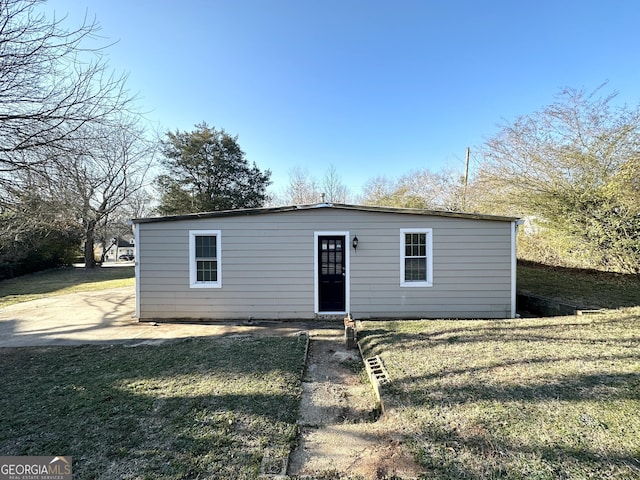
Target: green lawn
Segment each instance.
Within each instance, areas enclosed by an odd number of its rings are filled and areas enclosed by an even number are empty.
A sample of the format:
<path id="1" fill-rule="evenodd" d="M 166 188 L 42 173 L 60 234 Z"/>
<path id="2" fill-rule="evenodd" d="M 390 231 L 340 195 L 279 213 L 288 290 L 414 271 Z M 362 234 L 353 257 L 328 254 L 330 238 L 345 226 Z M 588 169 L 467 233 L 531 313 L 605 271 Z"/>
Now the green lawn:
<path id="1" fill-rule="evenodd" d="M 131 286 L 135 284 L 134 266 L 118 266 L 116 267 L 98 267 L 88 270 L 83 268 L 69 267 L 48 270 L 7 280 L 0 281 L 0 308 L 17 303 L 55 295 L 85 291 Z"/>
<path id="2" fill-rule="evenodd" d="M 420 321 L 364 322 L 364 330 L 359 333 L 366 357 L 380 354 L 392 380 L 383 390 L 385 405 L 396 410 L 398 417 L 388 425 L 404 434 L 431 479 L 571 479 L 640 478 L 640 311 L 640 307 L 593 316 L 503 321 Z"/>
<path id="3" fill-rule="evenodd" d="M 72 455 L 74 478 L 85 479 L 176 479 L 189 478 L 248 479 L 257 477 L 266 450 L 272 458 L 287 454 L 295 440 L 306 337 L 293 338 L 195 339 L 154 346 L 98 346 L 4 349 L 1 356 L 0 409 L 3 416 L 0 431 L 0 450 L 3 455 Z"/>

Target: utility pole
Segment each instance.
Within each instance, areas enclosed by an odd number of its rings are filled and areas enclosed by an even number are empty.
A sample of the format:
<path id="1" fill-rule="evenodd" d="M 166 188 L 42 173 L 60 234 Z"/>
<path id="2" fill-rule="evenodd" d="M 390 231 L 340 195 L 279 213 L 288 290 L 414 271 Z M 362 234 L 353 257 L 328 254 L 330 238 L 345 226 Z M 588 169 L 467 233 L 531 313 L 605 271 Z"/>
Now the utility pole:
<path id="1" fill-rule="evenodd" d="M 468 180 L 469 164 L 470 152 L 470 148 L 468 147 L 466 148 L 465 171 L 463 183 L 463 191 L 462 206 L 462 210 L 465 211 L 466 209 L 466 200 Z"/>

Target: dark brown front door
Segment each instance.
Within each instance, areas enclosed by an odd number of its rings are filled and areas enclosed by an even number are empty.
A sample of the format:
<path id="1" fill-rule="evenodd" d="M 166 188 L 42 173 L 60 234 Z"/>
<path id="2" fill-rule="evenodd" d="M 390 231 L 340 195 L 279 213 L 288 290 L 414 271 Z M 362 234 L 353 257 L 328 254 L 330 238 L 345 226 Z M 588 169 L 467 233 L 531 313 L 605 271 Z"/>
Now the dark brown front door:
<path id="1" fill-rule="evenodd" d="M 344 312 L 345 310 L 345 237 L 343 236 L 320 236 L 318 239 L 318 288 L 319 312 Z"/>

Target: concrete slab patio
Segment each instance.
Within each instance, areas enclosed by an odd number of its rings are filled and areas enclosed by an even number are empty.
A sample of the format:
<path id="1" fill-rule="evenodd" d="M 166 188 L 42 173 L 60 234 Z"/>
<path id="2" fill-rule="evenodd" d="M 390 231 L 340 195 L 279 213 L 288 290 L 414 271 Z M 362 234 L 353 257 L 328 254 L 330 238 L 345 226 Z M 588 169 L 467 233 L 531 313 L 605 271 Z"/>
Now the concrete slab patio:
<path id="1" fill-rule="evenodd" d="M 158 324 L 137 321 L 135 317 L 135 287 L 122 288 L 55 296 L 17 304 L 0 309 L 0 347 L 46 346 L 97 343 L 152 343 L 198 336 L 214 336 L 238 334 L 265 335 L 293 335 L 308 329 L 308 325 L 294 322 L 258 322 L 252 325 L 244 325 L 238 322 L 217 322 L 213 324 L 198 323 Z"/>

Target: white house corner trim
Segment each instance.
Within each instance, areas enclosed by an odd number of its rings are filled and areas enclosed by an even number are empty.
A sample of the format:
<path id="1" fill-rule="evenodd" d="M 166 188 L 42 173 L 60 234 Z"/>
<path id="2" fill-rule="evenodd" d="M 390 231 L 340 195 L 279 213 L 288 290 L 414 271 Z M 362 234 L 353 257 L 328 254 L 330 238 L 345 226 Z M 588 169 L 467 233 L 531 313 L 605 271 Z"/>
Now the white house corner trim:
<path id="1" fill-rule="evenodd" d="M 517 295 L 516 291 L 517 287 L 517 244 L 518 222 L 513 220 L 511 231 L 511 318 L 516 318 L 516 307 Z"/>
<path id="2" fill-rule="evenodd" d="M 134 267 L 135 277 L 135 317 L 139 319 L 141 315 L 140 306 L 140 292 L 141 288 L 140 281 L 140 251 L 139 232 L 140 226 L 136 224 L 133 224 L 134 241 L 135 243 L 134 247 L 135 261 Z"/>

